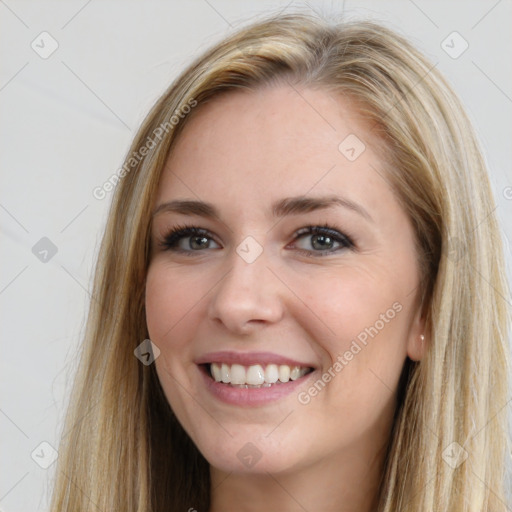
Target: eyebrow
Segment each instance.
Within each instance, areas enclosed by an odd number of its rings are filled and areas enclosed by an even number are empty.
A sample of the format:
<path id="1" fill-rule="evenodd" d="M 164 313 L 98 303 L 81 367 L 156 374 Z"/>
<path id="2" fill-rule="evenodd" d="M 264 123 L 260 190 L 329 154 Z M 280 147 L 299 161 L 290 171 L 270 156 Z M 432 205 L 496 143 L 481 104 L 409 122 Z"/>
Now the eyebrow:
<path id="1" fill-rule="evenodd" d="M 272 213 L 274 217 L 282 217 L 290 215 L 296 215 L 340 206 L 353 211 L 357 213 L 368 221 L 374 222 L 369 213 L 360 205 L 346 198 L 332 195 L 331 196 L 313 197 L 298 196 L 285 198 L 275 202 L 272 206 Z M 194 200 L 173 200 L 161 204 L 154 210 L 153 217 L 161 213 L 176 213 L 184 215 L 197 216 L 214 219 L 219 217 L 219 213 L 217 209 L 213 204 Z"/>

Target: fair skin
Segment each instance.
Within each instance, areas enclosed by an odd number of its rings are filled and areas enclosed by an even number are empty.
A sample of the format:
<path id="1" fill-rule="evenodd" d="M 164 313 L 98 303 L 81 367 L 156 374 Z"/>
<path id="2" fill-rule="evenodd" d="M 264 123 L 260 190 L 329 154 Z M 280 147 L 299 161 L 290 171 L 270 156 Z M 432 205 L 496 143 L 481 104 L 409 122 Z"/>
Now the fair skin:
<path id="1" fill-rule="evenodd" d="M 418 311 L 419 277 L 412 225 L 394 196 L 374 147 L 369 128 L 348 101 L 324 90 L 277 85 L 253 92 L 233 92 L 202 106 L 181 135 L 166 164 L 154 207 L 173 200 L 205 201 L 216 207 L 218 218 L 161 209 L 153 218 L 151 259 L 146 282 L 146 313 L 149 336 L 162 352 L 154 363 L 164 392 L 179 421 L 211 466 L 212 487 L 210 512 L 278 510 L 282 512 L 302 510 L 370 512 L 373 508 L 391 428 L 399 377 L 407 355 L 416 361 L 422 357 L 423 321 Z M 233 391 L 234 404 L 211 392 L 208 355 L 220 351 L 238 355 L 261 353 L 290 358 L 314 369 L 294 382 L 253 390 L 217 382 L 216 387 Z M 311 198 L 336 195 L 354 203 L 367 214 L 340 205 L 273 217 L 272 204 L 292 195 Z M 184 235 L 171 249 L 158 246 L 175 224 L 202 227 L 208 234 Z M 339 371 L 332 367 L 370 325 L 378 331 Z M 302 227 L 326 225 L 351 238 L 355 246 L 347 248 L 331 234 L 296 234 Z M 366 149 L 352 162 L 337 147 L 351 133 L 366 144 Z M 253 391 L 264 393 L 279 386 L 293 390 L 261 403 L 244 402 Z M 250 263 L 237 248 L 250 235 L 263 251 Z M 330 370 L 331 379 L 319 392 L 307 391 Z M 240 246 L 254 255 L 257 245 Z"/>

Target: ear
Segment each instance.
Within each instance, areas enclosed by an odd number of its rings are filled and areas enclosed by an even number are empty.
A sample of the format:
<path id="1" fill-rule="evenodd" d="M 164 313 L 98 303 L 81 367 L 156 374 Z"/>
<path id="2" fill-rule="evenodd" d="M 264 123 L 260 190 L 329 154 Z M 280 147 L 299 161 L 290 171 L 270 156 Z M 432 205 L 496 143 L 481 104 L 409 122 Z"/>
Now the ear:
<path id="1" fill-rule="evenodd" d="M 424 357 L 430 334 L 426 332 L 426 319 L 419 307 L 411 324 L 407 345 L 407 354 L 410 359 L 414 361 L 419 361 Z"/>

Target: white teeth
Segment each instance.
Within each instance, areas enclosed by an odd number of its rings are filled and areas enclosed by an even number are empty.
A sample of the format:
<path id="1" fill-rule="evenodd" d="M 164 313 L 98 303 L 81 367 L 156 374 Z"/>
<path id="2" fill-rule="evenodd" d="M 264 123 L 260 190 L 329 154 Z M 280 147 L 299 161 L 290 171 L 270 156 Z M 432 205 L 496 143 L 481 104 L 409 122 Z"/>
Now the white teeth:
<path id="1" fill-rule="evenodd" d="M 246 380 L 247 384 L 254 385 L 260 385 L 265 382 L 265 378 L 263 368 L 259 365 L 253 365 L 248 368 L 247 373 Z"/>
<path id="2" fill-rule="evenodd" d="M 222 380 L 221 371 L 221 370 L 218 364 L 214 363 L 212 364 L 211 365 L 211 370 L 212 376 L 216 382 L 220 382 Z"/>
<path id="3" fill-rule="evenodd" d="M 278 366 L 274 364 L 271 364 L 265 367 L 265 382 L 270 383 L 276 383 L 279 378 L 279 373 Z"/>
<path id="4" fill-rule="evenodd" d="M 293 380 L 297 380 L 300 376 L 300 368 L 295 366 L 296 367 L 293 367 L 290 373 L 290 380 L 295 381 Z"/>
<path id="5" fill-rule="evenodd" d="M 221 378 L 222 382 L 227 383 L 231 383 L 230 367 L 226 364 L 223 363 L 221 366 Z"/>
<path id="6" fill-rule="evenodd" d="M 289 366 L 285 365 L 280 365 L 279 368 L 279 380 L 284 383 L 285 383 L 289 381 L 291 371 Z"/>
<path id="7" fill-rule="evenodd" d="M 244 367 L 244 366 L 237 364 L 233 364 L 231 367 L 231 381 L 230 379 L 231 384 L 245 384 L 246 382 L 246 371 Z"/>
<path id="8" fill-rule="evenodd" d="M 243 388 L 262 387 L 269 387 L 276 383 L 284 383 L 296 380 L 308 373 L 309 369 L 304 367 L 270 364 L 265 366 L 257 364 L 246 367 L 242 365 L 238 364 L 229 365 L 225 363 L 210 363 L 210 370 L 212 378 L 217 382 L 222 382 L 234 386 Z"/>

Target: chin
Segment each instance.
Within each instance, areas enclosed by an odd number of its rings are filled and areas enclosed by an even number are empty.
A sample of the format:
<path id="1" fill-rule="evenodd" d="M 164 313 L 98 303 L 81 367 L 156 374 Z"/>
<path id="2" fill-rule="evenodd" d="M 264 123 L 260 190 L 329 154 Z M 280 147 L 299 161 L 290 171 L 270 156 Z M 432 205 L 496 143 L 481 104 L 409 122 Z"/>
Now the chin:
<path id="1" fill-rule="evenodd" d="M 297 448 L 298 443 L 292 441 L 291 436 L 284 436 L 288 443 L 277 437 L 273 439 L 266 437 L 271 429 L 260 428 L 261 432 L 256 433 L 254 428 L 250 428 L 250 432 L 239 433 L 231 437 L 226 434 L 222 440 L 217 438 L 213 441 L 197 442 L 196 445 L 205 458 L 212 467 L 227 473 L 237 473 L 256 474 L 279 473 L 285 472 L 300 465 L 300 461 L 304 454 L 298 453 Z"/>

